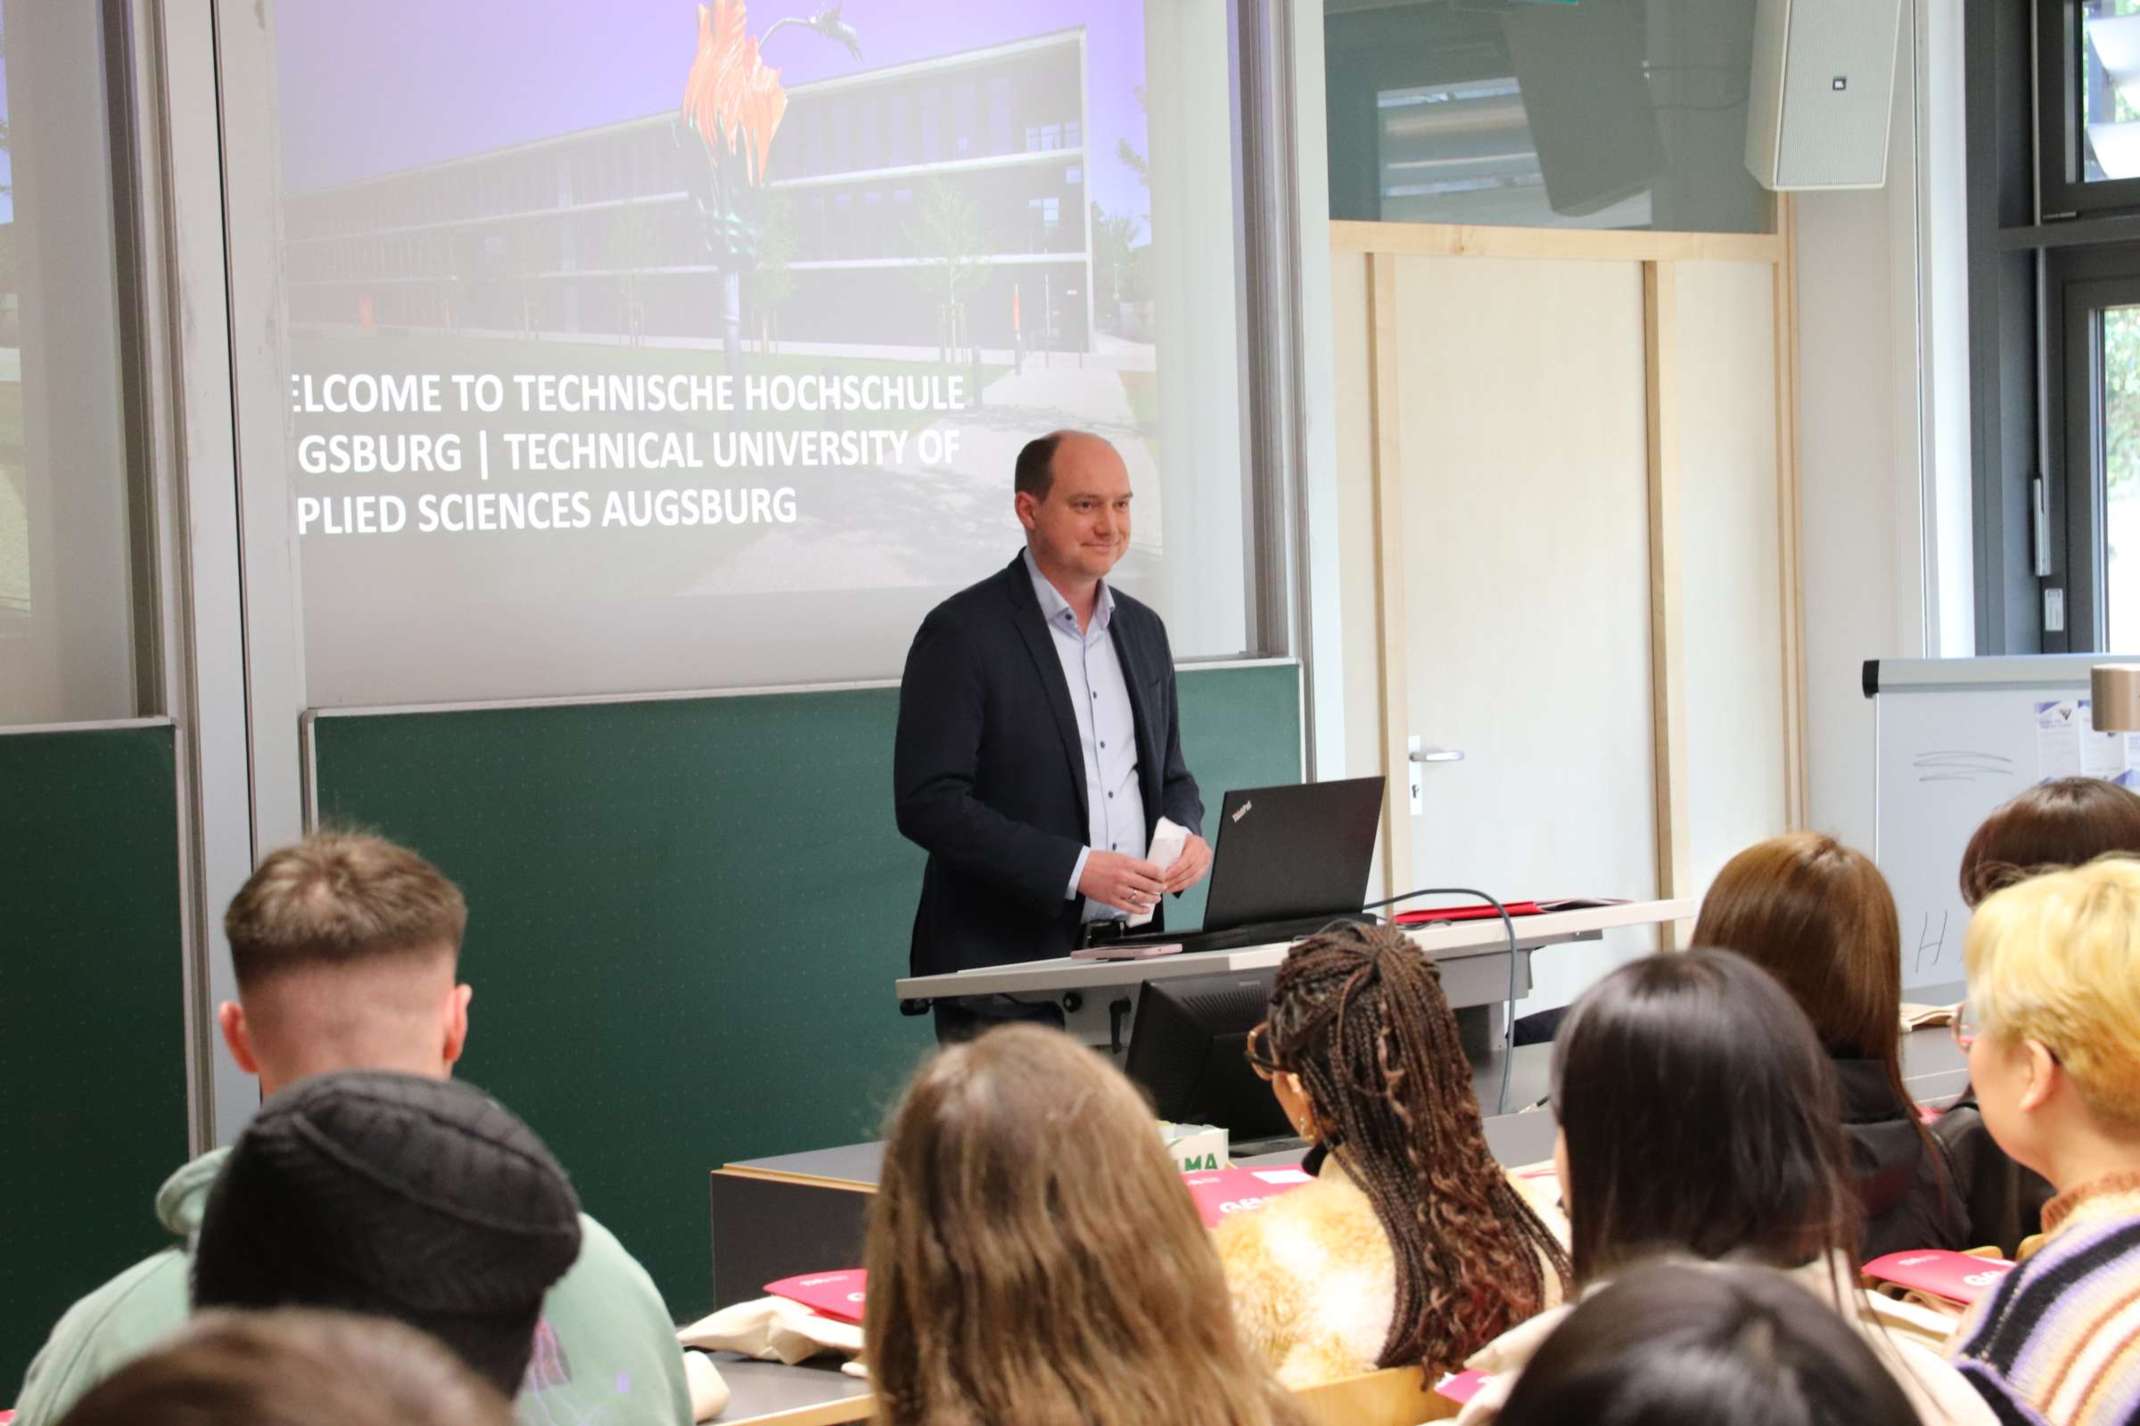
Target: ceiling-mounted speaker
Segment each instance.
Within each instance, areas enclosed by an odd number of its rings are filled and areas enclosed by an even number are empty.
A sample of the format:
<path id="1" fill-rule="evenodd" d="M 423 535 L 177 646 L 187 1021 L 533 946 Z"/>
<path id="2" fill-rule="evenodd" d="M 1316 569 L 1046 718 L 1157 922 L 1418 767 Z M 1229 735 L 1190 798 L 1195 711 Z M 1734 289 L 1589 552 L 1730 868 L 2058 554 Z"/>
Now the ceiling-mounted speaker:
<path id="1" fill-rule="evenodd" d="M 1748 169 L 1764 187 L 1777 191 L 1876 188 L 1885 184 L 1903 0 L 1757 0 L 1746 158 Z"/>

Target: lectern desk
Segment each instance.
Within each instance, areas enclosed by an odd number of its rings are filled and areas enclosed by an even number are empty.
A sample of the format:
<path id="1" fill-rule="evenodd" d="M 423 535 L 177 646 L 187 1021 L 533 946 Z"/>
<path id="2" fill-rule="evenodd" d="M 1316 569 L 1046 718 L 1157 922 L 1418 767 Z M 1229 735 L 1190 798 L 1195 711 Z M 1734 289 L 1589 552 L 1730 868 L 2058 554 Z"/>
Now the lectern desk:
<path id="1" fill-rule="evenodd" d="M 1143 982 L 1174 977 L 1276 971 L 1292 943 L 1278 943 L 1133 961 L 1091 961 L 1061 958 L 896 980 L 895 993 L 902 1001 L 954 996 L 1005 994 L 1033 1000 L 1053 999 L 1064 1005 L 1068 1031 L 1086 1043 L 1098 1046 L 1126 1046 L 1139 987 Z M 1412 939 L 1437 957 L 1445 997 L 1458 1012 L 1468 1052 L 1479 1057 L 1500 1039 L 1501 1008 L 1511 992 L 1508 937 L 1499 917 L 1410 928 Z M 1516 918 L 1515 995 L 1529 993 L 1531 954 L 1546 946 L 1600 940 L 1606 931 L 1691 919 L 1698 907 L 1691 898 L 1626 903 Z"/>

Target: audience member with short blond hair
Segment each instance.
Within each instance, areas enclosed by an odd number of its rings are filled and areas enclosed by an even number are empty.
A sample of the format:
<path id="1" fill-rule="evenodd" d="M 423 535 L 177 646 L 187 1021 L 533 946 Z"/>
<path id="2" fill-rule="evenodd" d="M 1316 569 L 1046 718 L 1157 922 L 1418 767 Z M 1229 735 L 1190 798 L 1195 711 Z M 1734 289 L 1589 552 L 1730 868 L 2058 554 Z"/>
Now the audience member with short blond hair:
<path id="1" fill-rule="evenodd" d="M 893 1112 L 867 1231 L 865 1338 L 879 1426 L 1304 1426 L 1300 1410 L 1253 1355 L 1236 1328 L 1218 1258 L 1139 1093 L 1104 1058 L 1053 1029 L 1014 1024 L 946 1049 L 923 1065 Z"/>
<path id="2" fill-rule="evenodd" d="M 326 830 L 269 854 L 235 896 L 225 921 L 240 993 L 216 1015 L 228 1051 L 269 1096 L 316 1076 L 345 1071 L 386 1071 L 433 1080 L 448 1079 L 467 1041 L 471 990 L 457 975 L 468 911 L 461 891 L 422 855 L 373 835 Z M 530 1422 L 621 1413 L 632 1420 L 681 1426 L 696 1414 L 673 1324 L 654 1282 L 608 1230 L 582 1213 L 580 1255 L 543 1301 L 542 1327 L 558 1348 L 539 1357 L 520 1400 Z M 230 1151 L 218 1148 L 181 1167 L 161 1188 L 154 1206 L 171 1239 L 167 1248 L 123 1272 L 70 1307 L 32 1363 L 17 1401 L 17 1426 L 51 1426 L 74 1400 L 186 1321 L 192 1244 Z"/>
<path id="3" fill-rule="evenodd" d="M 86 1394 L 65 1417 L 63 1426 L 508 1426 L 512 1419 L 508 1401 L 437 1341 L 416 1329 L 388 1319 L 312 1309 L 286 1308 L 263 1312 L 210 1312 L 199 1315 L 169 1343 L 140 1357 Z"/>
<path id="4" fill-rule="evenodd" d="M 2102 778 L 2074 776 L 2048 780 L 2028 788 L 1993 811 L 1972 834 L 1959 865 L 1959 883 L 1964 903 L 1972 908 L 1996 891 L 2041 874 L 2083 865 L 2105 855 L 2140 856 L 2140 794 Z M 2041 1229 L 2043 1208 L 2054 1194 L 2049 1184 L 2002 1153 L 1986 1129 L 1972 1088 L 1934 1122 L 1931 1133 L 1943 1147 L 1968 1212 L 1971 1245 L 1993 1245 L 2010 1256 Z"/>
<path id="5" fill-rule="evenodd" d="M 1959 1367 L 2006 1421 L 2044 1421 L 2056 1426 L 2108 1426 L 2140 1420 L 2140 863 L 2108 859 L 2023 881 L 1991 895 L 1976 909 L 1965 943 L 1970 995 L 1963 1025 L 1972 1080 L 1986 1127 L 2009 1156 L 2046 1177 L 2058 1194 L 2044 1210 L 2045 1239 L 1973 1312 L 1955 1344 Z"/>

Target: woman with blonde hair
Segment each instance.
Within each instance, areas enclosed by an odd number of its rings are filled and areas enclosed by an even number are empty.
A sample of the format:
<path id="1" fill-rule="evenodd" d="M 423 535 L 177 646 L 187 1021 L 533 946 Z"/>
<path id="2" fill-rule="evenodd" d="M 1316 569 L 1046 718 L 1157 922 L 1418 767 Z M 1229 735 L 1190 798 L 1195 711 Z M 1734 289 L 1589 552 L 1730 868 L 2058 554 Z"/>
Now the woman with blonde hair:
<path id="1" fill-rule="evenodd" d="M 1891 891 L 1878 867 L 1865 855 L 1822 834 L 1796 833 L 1759 842 L 1734 856 L 1718 874 L 1703 901 L 1692 943 L 1735 951 L 1761 967 L 1784 986 L 1811 1022 L 1836 1071 L 1853 1186 L 1863 1215 L 1860 1249 L 1866 1260 L 1899 1250 L 1971 1247 L 1967 1209 L 1946 1156 L 1922 1122 L 1902 1077 L 1900 1008 L 1902 974 L 1899 921 Z"/>
<path id="2" fill-rule="evenodd" d="M 919 1070 L 890 1118 L 882 1177 L 869 1216 L 864 1338 L 879 1422 L 886 1426 L 1299 1426 L 1306 1418 L 1248 1351 L 1236 1329 L 1217 1256 L 1140 1095 L 1108 1062 L 1055 1030 L 1013 1024 L 940 1052 Z"/>
<path id="3" fill-rule="evenodd" d="M 2140 1420 L 2140 864 L 2118 857 L 2027 880 L 1988 896 L 1977 908 L 1964 941 L 1969 999 L 1958 1027 L 1986 1127 L 2008 1155 L 2048 1180 L 2058 1194 L 2043 1210 L 2044 1239 L 1974 1310 L 1957 1339 L 1957 1364 L 2004 1421 L 2039 1421 L 2061 1426 L 2111 1426 Z"/>

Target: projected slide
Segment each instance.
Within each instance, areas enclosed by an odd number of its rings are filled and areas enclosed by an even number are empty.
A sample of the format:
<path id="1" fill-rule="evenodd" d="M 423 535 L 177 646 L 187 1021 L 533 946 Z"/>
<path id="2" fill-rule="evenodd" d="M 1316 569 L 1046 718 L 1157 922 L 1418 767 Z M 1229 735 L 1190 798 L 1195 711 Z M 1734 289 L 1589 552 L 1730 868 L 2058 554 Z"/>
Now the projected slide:
<path id="1" fill-rule="evenodd" d="M 312 701 L 326 703 L 791 681 L 896 674 L 906 635 L 929 603 L 1000 565 L 1018 545 L 1007 485 L 1017 446 L 1054 426 L 1090 427 L 1123 449 L 1140 495 L 1123 583 L 1161 601 L 1171 511 L 1161 476 L 1161 386 L 1168 378 L 1154 290 L 1154 234 L 1145 4 L 1042 0 L 999 6 L 881 0 L 614 0 L 282 1 L 276 7 L 290 368 L 290 479 L 300 552 Z M 1225 215 L 1200 242 L 1232 243 Z"/>

